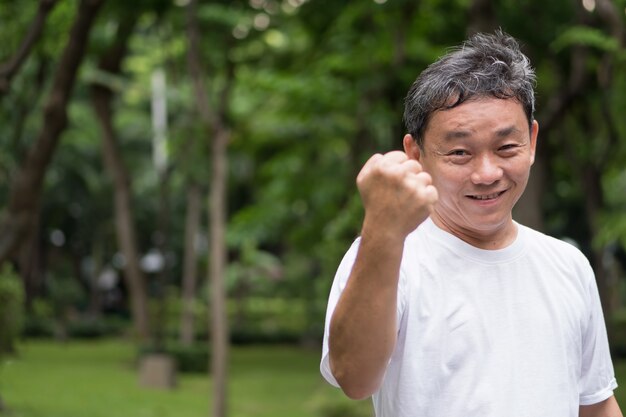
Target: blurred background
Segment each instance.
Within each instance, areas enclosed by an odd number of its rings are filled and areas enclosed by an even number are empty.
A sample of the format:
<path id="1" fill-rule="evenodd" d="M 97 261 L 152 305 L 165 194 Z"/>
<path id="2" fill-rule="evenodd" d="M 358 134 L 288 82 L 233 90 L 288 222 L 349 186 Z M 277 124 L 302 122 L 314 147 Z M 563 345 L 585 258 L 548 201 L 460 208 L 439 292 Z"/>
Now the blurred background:
<path id="1" fill-rule="evenodd" d="M 326 300 L 337 263 L 359 231 L 362 209 L 354 182 L 361 165 L 371 154 L 401 148 L 403 97 L 420 71 L 471 33 L 501 28 L 519 39 L 537 71 L 538 155 L 527 191 L 514 212 L 518 221 L 575 244 L 587 255 L 596 273 L 619 380 L 626 384 L 626 0 L 232 0 L 26 0 L 0 0 L 0 414 L 18 417 L 179 416 L 366 417 L 372 414 L 369 402 L 351 402 L 321 380 L 318 369 Z M 626 407 L 626 390 L 617 390 L 618 397 Z"/>

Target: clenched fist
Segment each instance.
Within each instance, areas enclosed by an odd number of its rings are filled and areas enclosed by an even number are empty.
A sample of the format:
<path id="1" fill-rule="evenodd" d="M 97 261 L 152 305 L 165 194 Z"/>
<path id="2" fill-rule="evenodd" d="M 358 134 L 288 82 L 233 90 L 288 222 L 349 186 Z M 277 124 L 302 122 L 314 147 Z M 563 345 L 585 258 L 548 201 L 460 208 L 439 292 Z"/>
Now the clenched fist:
<path id="1" fill-rule="evenodd" d="M 362 229 L 387 234 L 394 237 L 403 239 L 414 230 L 428 217 L 433 206 L 437 202 L 438 196 L 437 190 L 432 184 L 432 177 L 424 171 L 418 161 L 409 158 L 403 151 L 393 151 L 383 155 L 377 154 L 373 155 L 365 164 L 357 177 L 357 184 L 365 209 L 365 219 Z"/>

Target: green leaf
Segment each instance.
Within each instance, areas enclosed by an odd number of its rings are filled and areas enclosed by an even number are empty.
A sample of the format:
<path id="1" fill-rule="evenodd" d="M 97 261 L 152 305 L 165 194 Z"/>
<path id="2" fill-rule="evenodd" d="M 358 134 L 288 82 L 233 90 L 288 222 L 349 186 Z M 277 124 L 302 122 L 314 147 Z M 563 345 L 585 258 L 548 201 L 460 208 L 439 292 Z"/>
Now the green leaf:
<path id="1" fill-rule="evenodd" d="M 553 41 L 550 46 L 556 53 L 575 45 L 582 46 L 586 46 L 609 52 L 615 52 L 620 49 L 618 40 L 598 29 L 586 26 L 574 26 L 567 29 Z"/>

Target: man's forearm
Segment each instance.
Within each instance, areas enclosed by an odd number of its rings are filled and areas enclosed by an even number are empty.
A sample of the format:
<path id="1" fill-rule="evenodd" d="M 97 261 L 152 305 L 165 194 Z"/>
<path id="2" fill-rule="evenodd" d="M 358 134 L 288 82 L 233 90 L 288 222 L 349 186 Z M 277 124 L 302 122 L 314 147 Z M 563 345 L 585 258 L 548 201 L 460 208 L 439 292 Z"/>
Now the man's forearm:
<path id="1" fill-rule="evenodd" d="M 396 342 L 397 289 L 400 265 L 404 241 L 394 238 L 388 239 L 378 236 L 369 236 L 364 232 L 351 275 L 334 312 L 331 322 L 329 342 L 331 370 L 345 393 L 351 398 L 360 399 L 368 397 L 378 389 Z"/>

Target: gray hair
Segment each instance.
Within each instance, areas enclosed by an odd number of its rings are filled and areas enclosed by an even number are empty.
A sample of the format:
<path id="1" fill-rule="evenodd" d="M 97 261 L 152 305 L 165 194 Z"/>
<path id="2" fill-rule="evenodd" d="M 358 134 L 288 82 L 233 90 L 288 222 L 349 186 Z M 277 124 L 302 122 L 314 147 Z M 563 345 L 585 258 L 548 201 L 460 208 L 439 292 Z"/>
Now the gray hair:
<path id="1" fill-rule="evenodd" d="M 528 58 L 521 52 L 518 42 L 512 37 L 498 29 L 494 34 L 476 34 L 432 64 L 420 74 L 411 87 L 405 101 L 404 121 L 408 131 L 420 147 L 423 148 L 424 134 L 431 115 L 436 111 L 453 108 L 468 100 L 489 96 L 504 99 L 514 99 L 521 103 L 530 125 L 532 124 L 535 104 L 534 94 L 535 74 Z"/>

